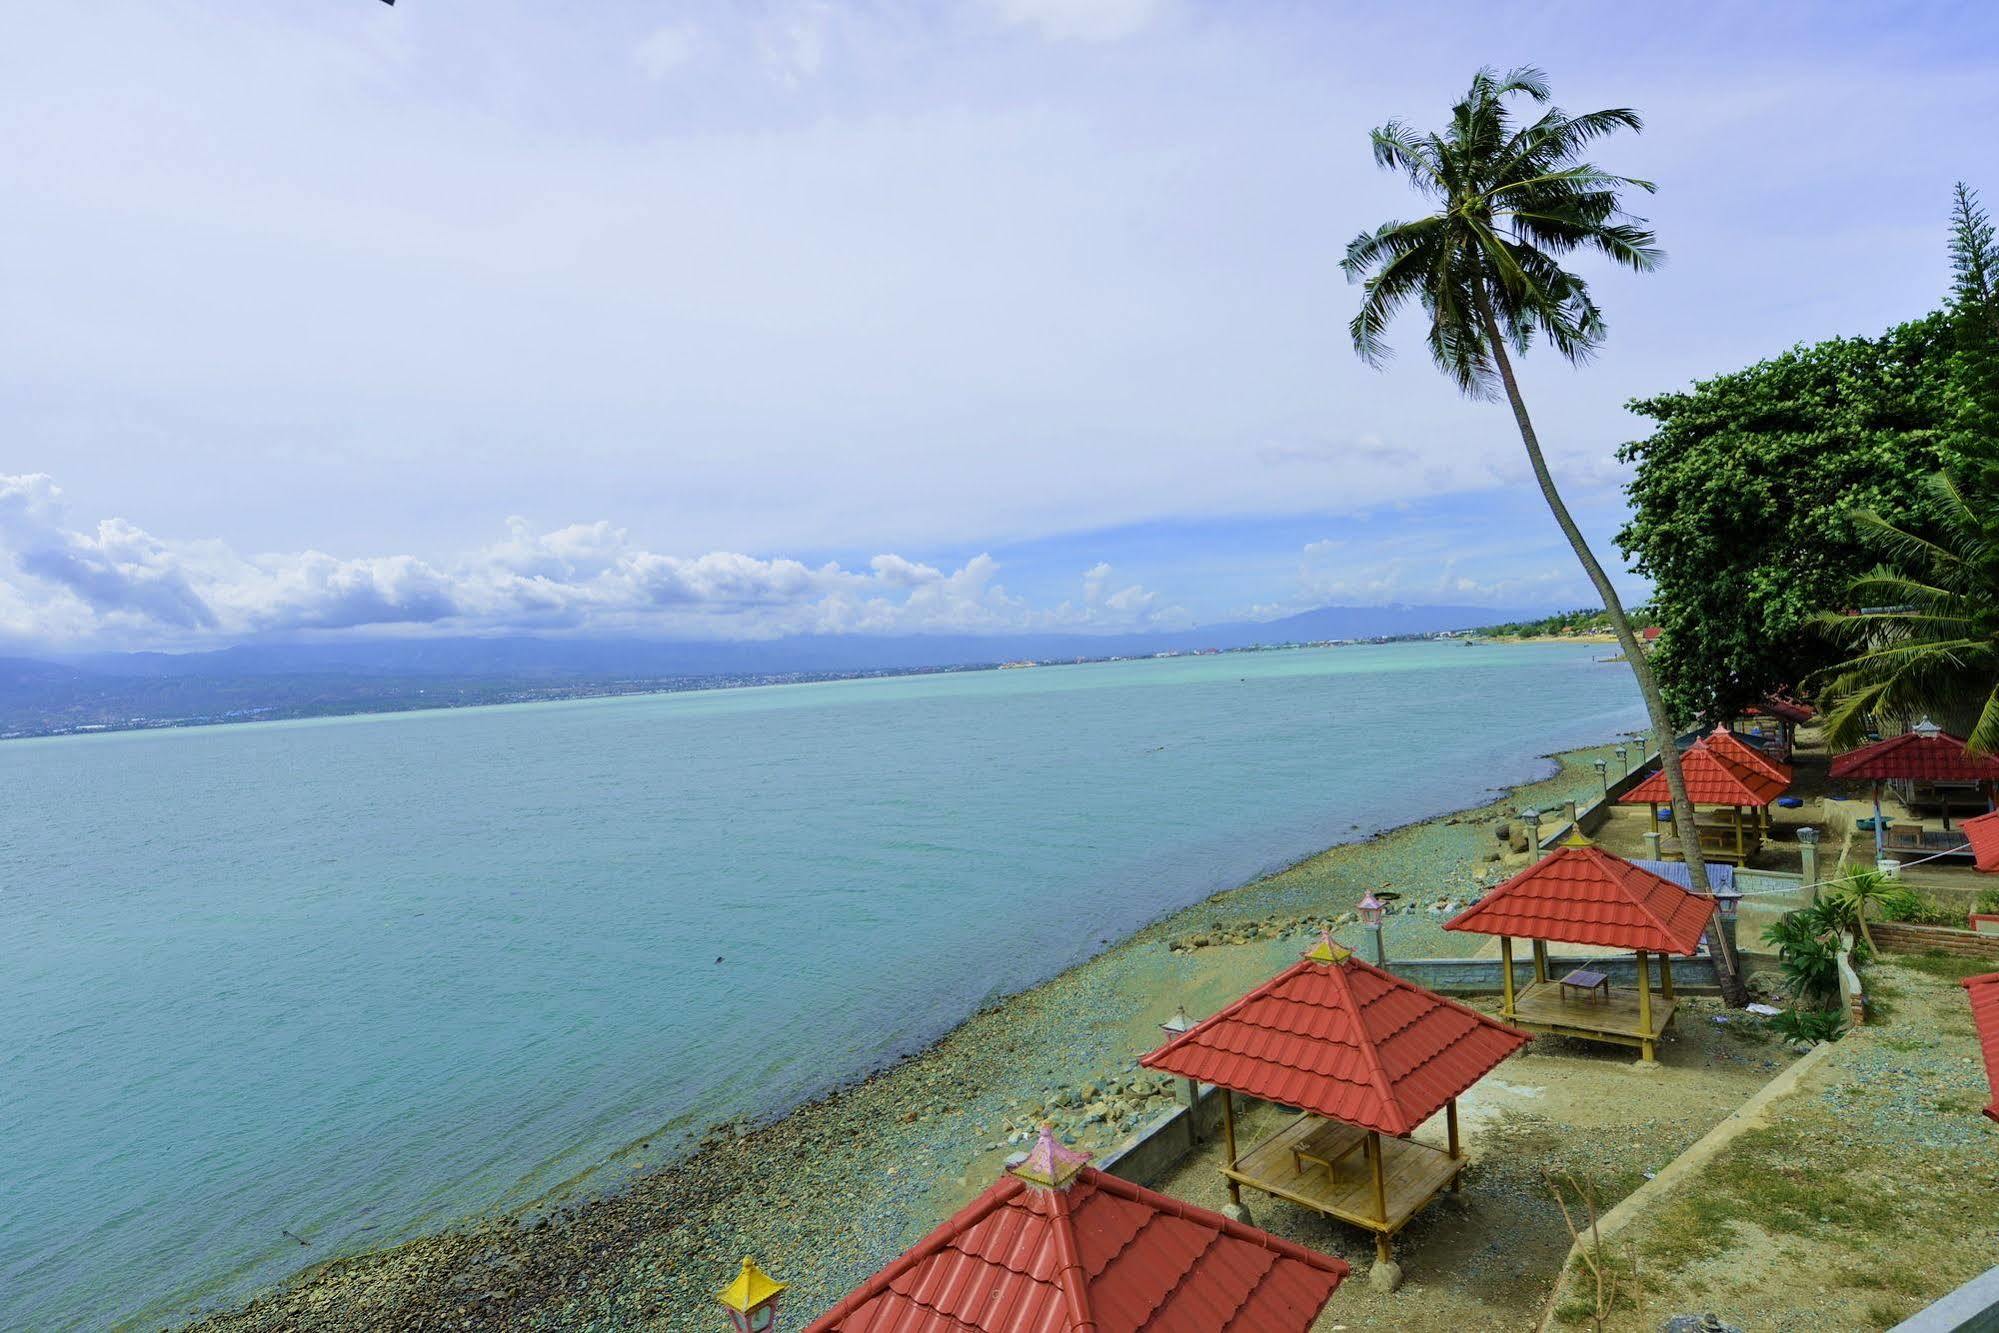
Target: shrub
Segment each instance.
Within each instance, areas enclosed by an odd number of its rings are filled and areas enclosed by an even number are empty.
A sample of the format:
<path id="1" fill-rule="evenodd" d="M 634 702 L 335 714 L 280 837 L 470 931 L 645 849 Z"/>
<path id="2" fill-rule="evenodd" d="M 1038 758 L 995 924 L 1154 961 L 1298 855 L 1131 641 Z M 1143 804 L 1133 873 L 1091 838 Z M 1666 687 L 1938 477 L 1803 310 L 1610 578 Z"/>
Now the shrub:
<path id="1" fill-rule="evenodd" d="M 1844 1034 L 1846 1024 L 1843 1015 L 1836 1010 L 1790 1008 L 1768 1019 L 1770 1025 L 1787 1038 L 1814 1041 L 1834 1041 Z"/>
<path id="2" fill-rule="evenodd" d="M 1876 898 L 1878 917 L 1885 920 L 1920 925 L 1965 928 L 1968 919 L 1965 910 L 1899 885 Z"/>
<path id="3" fill-rule="evenodd" d="M 1764 940 L 1777 948 L 1786 993 L 1807 1004 L 1826 1004 L 1838 995 L 1837 936 L 1816 907 L 1790 911 L 1764 931 Z"/>

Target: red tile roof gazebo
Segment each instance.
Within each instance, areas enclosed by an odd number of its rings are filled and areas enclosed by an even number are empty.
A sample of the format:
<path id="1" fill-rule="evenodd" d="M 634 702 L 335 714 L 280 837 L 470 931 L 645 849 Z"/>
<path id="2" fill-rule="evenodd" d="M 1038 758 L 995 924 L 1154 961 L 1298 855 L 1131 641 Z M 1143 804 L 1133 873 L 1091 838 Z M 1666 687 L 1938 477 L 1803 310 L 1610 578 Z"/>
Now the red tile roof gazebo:
<path id="1" fill-rule="evenodd" d="M 1456 1098 L 1530 1039 L 1527 1034 L 1358 959 L 1327 936 L 1297 964 L 1141 1059 L 1140 1064 L 1222 1088 L 1229 1191 L 1239 1206 L 1243 1184 L 1375 1231 L 1379 1259 L 1389 1260 L 1388 1238 L 1445 1186 L 1454 1187 L 1465 1163 L 1458 1139 Z M 1302 1112 L 1279 1133 L 1238 1157 L 1232 1096 L 1238 1092 Z M 1444 1151 L 1407 1137 L 1440 1110 L 1446 1112 L 1448 1145 Z M 1365 1171 L 1343 1170 L 1343 1164 L 1356 1149 L 1365 1149 Z"/>
<path id="2" fill-rule="evenodd" d="M 1881 802 L 1881 784 L 1885 781 L 1984 783 L 1990 795 L 1999 781 L 1999 757 L 1968 755 L 1965 741 L 1924 722 L 1902 734 L 1856 748 L 1832 759 L 1828 775 L 1834 780 L 1859 780 L 1873 783 L 1874 827 L 1877 857 L 1887 850 Z M 1949 805 L 1944 806 L 1944 828 L 1949 829 Z"/>
<path id="3" fill-rule="evenodd" d="M 1533 1030 L 1635 1046 L 1648 1064 L 1675 1008 L 1669 958 L 1695 955 L 1717 905 L 1713 901 L 1577 837 L 1494 889 L 1444 924 L 1445 929 L 1498 936 L 1502 960 L 1502 1017 Z M 1612 989 L 1606 975 L 1586 966 L 1557 981 L 1550 978 L 1546 945 L 1549 941 L 1634 951 L 1638 959 L 1636 992 Z M 1516 997 L 1511 942 L 1516 936 L 1533 940 L 1534 981 Z M 1649 958 L 1659 955 L 1661 999 L 1652 1002 Z"/>
<path id="4" fill-rule="evenodd" d="M 1742 766 L 1758 770 L 1788 787 L 1793 780 L 1793 773 L 1789 765 L 1778 761 L 1759 748 L 1750 744 L 1725 726 L 1718 725 L 1702 742 L 1721 757 Z"/>
<path id="5" fill-rule="evenodd" d="M 1984 1109 L 1983 1114 L 1999 1122 L 1999 971 L 1962 979 L 1961 983 L 1967 991 L 1992 1093 L 1992 1101 Z"/>
<path id="6" fill-rule="evenodd" d="M 1976 869 L 1989 873 L 1999 872 L 1999 812 L 1993 812 L 1960 822 L 1960 829 L 1966 837 L 1972 853 Z"/>
<path id="7" fill-rule="evenodd" d="M 1760 844 L 1760 833 L 1744 827 L 1744 810 L 1766 808 L 1787 790 L 1790 778 L 1769 771 L 1767 759 L 1760 765 L 1736 758 L 1712 746 L 1707 736 L 1681 754 L 1681 769 L 1692 805 L 1726 808 L 1732 812 L 1731 822 L 1695 826 L 1704 857 L 1742 862 L 1756 851 L 1752 842 Z M 1662 767 L 1619 798 L 1622 804 L 1646 804 L 1652 812 L 1656 832 L 1659 807 L 1671 801 L 1670 789 Z M 1675 844 L 1686 831 L 1675 830 Z"/>
<path id="8" fill-rule="evenodd" d="M 1085 1165 L 1086 1154 L 1068 1150 L 1045 1127 L 1033 1151 L 979 1197 L 810 1325 L 805 1333 L 1250 1333 L 1306 1333 L 1349 1270 L 1348 1264 Z"/>

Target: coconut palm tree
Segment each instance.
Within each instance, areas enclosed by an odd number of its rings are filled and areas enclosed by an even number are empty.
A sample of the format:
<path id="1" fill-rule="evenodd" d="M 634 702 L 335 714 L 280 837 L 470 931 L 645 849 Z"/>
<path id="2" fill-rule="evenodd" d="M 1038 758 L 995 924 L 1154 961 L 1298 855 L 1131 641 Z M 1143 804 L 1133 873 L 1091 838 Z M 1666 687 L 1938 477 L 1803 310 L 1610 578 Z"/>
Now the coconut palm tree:
<path id="1" fill-rule="evenodd" d="M 1570 362 L 1585 361 L 1605 340 L 1605 323 L 1584 279 L 1561 265 L 1574 252 L 1594 253 L 1639 273 L 1653 270 L 1663 259 L 1644 220 L 1623 210 L 1622 192 L 1655 189 L 1650 182 L 1611 174 L 1582 159 L 1589 145 L 1613 132 L 1643 128 L 1637 112 L 1620 107 L 1573 116 L 1550 106 L 1528 121 L 1514 118 L 1512 98 L 1546 106 L 1552 96 L 1544 73 L 1525 67 L 1503 74 L 1482 68 L 1441 132 L 1422 132 L 1393 120 L 1371 133 L 1376 164 L 1402 173 L 1437 210 L 1413 221 L 1390 221 L 1352 240 L 1342 266 L 1364 295 L 1349 330 L 1357 353 L 1370 364 L 1380 366 L 1390 354 L 1385 335 L 1393 318 L 1413 300 L 1428 318 L 1427 345 L 1434 363 L 1469 397 L 1488 399 L 1505 394 L 1541 493 L 1599 595 L 1637 683 L 1659 742 L 1681 845 L 1696 892 L 1711 893 L 1680 765 L 1674 728 L 1619 595 L 1558 492 L 1518 382 L 1511 358 L 1542 338 Z M 1726 938 L 1715 928 L 1709 938 L 1725 993 L 1735 1004 L 1746 1000 Z"/>
<path id="2" fill-rule="evenodd" d="M 1861 529 L 1878 539 L 1888 561 L 1852 584 L 1851 595 L 1864 609 L 1853 615 L 1827 614 L 1819 623 L 1854 649 L 1854 655 L 1825 674 L 1821 693 L 1829 705 L 1825 723 L 1829 740 L 1842 746 L 1863 738 L 1869 716 L 1883 715 L 1910 720 L 1926 715 L 1966 727 L 1968 752 L 1999 755 L 1999 461 L 1967 464 L 1964 481 L 1939 473 L 1924 481 L 1934 518 L 1930 525 L 1899 526 L 1870 511 L 1856 515 Z"/>

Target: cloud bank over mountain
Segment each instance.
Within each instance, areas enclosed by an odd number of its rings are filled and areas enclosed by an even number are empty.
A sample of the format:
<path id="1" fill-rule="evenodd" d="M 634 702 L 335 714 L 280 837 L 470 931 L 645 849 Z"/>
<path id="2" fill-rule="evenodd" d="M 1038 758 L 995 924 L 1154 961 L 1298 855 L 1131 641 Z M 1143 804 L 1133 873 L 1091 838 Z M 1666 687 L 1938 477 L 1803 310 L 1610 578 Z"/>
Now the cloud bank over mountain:
<path id="1" fill-rule="evenodd" d="M 806 634 L 995 633 L 1029 631 L 1134 631 L 1184 626 L 1188 614 L 1100 562 L 1079 574 L 1075 597 L 1043 607 L 1006 591 L 996 559 L 981 552 L 949 570 L 891 553 L 876 554 L 864 569 L 718 551 L 688 557 L 649 550 L 607 520 L 543 531 L 522 517 L 509 518 L 504 538 L 444 564 L 399 554 L 348 559 L 313 550 L 244 555 L 220 541 L 160 538 L 122 517 L 77 526 L 51 476 L 0 474 L 0 636 L 35 646 L 204 646 L 220 640 L 309 632 L 428 627 L 457 632 L 488 630 L 573 631 L 730 639 Z"/>

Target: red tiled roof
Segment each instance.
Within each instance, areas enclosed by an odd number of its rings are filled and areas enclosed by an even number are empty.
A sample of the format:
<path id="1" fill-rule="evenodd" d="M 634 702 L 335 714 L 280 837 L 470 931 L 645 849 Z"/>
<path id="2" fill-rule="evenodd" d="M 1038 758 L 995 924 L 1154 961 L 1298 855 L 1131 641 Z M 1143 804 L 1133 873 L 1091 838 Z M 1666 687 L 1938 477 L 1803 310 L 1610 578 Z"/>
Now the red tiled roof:
<path id="1" fill-rule="evenodd" d="M 1748 743 L 1724 726 L 1718 725 L 1712 733 L 1701 741 L 1720 756 L 1740 766 L 1756 769 L 1788 786 L 1792 780 L 1792 772 L 1788 765 L 1781 764 L 1759 748 Z"/>
<path id="2" fill-rule="evenodd" d="M 1648 626 L 1639 631 L 1639 636 L 1641 640 L 1648 643 L 1653 642 L 1660 638 L 1662 632 L 1659 626 Z"/>
<path id="3" fill-rule="evenodd" d="M 1316 952 L 1140 1060 L 1141 1064 L 1399 1137 L 1409 1133 L 1531 1039 L 1526 1034 L 1338 950 L 1339 962 Z"/>
<path id="4" fill-rule="evenodd" d="M 1999 872 L 1999 810 L 1960 821 L 1960 827 L 1966 835 L 1978 870 L 1990 873 Z"/>
<path id="5" fill-rule="evenodd" d="M 1349 1270 L 1348 1264 L 1086 1166 L 1064 1187 L 1045 1188 L 1008 1175 L 805 1329 L 808 1333 L 1306 1333 Z"/>
<path id="6" fill-rule="evenodd" d="M 1767 806 L 1787 789 L 1788 783 L 1761 771 L 1737 763 L 1707 747 L 1705 738 L 1681 755 L 1682 772 L 1687 785 L 1689 798 L 1694 805 Z M 1671 799 L 1663 769 L 1648 777 L 1619 799 L 1624 804 L 1663 804 Z"/>
<path id="7" fill-rule="evenodd" d="M 1986 1066 L 1993 1099 L 1984 1110 L 1984 1114 L 1999 1122 L 1999 971 L 1963 979 L 1961 983 L 1968 991 L 1970 1003 Z"/>
<path id="8" fill-rule="evenodd" d="M 1808 705 L 1774 695 L 1765 695 L 1761 702 L 1760 711 L 1795 724 L 1810 723 L 1817 715 L 1816 710 Z M 1760 709 L 1752 707 L 1748 712 L 1753 714 Z"/>
<path id="9" fill-rule="evenodd" d="M 1681 955 L 1693 955 L 1715 909 L 1714 901 L 1593 845 L 1565 845 L 1492 890 L 1479 901 L 1443 924 L 1449 930 Z"/>
<path id="10" fill-rule="evenodd" d="M 1963 739 L 1939 732 L 1931 735 L 1909 732 L 1852 750 L 1831 760 L 1829 776 L 1834 779 L 1908 779 L 1932 781 L 1976 781 L 1999 780 L 1999 757 L 1967 755 Z"/>

